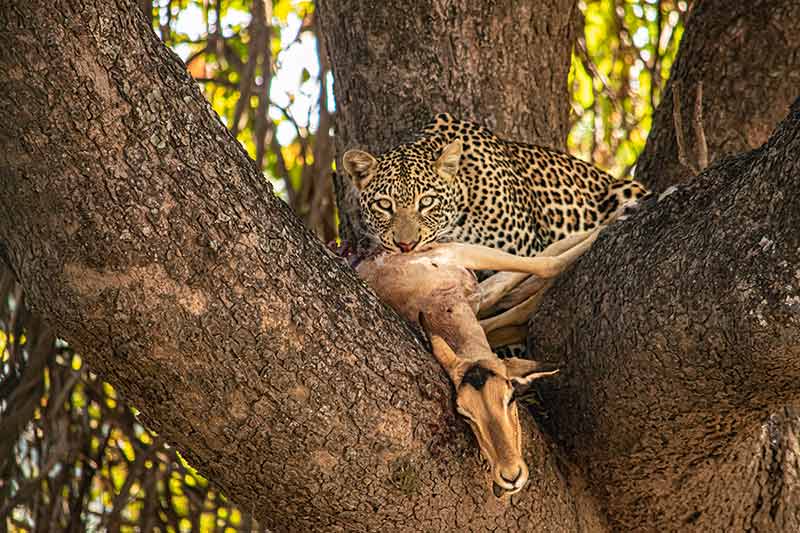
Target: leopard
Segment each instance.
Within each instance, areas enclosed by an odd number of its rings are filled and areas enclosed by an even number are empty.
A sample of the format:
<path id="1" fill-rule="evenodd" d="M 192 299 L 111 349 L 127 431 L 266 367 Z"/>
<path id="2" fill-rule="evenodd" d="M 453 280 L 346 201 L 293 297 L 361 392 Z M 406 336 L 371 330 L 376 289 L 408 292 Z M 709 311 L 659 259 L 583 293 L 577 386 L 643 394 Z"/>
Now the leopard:
<path id="1" fill-rule="evenodd" d="M 377 156 L 352 148 L 343 155 L 343 166 L 359 193 L 360 213 L 367 231 L 389 252 L 408 253 L 435 242 L 461 242 L 492 247 L 517 255 L 534 256 L 552 243 L 575 233 L 588 231 L 606 223 L 626 205 L 637 202 L 650 194 L 644 186 L 635 180 L 619 179 L 589 163 L 556 149 L 500 138 L 485 126 L 444 113 L 437 115 L 409 140 Z"/>

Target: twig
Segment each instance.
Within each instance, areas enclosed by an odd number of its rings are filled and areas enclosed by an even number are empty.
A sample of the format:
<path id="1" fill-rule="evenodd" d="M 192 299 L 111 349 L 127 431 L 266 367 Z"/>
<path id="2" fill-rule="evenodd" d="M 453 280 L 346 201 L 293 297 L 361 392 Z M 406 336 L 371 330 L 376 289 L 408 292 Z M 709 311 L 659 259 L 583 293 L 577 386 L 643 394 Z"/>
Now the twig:
<path id="1" fill-rule="evenodd" d="M 656 83 L 656 80 L 661 78 L 660 71 L 662 59 L 662 55 L 660 45 L 663 32 L 663 27 L 662 0 L 658 0 L 656 7 L 657 12 L 655 24 L 657 31 L 654 47 L 654 52 L 651 65 L 647 65 L 651 75 L 650 92 L 649 96 L 651 109 L 655 110 L 657 105 L 656 98 L 656 91 L 660 88 L 660 84 Z"/>
<path id="2" fill-rule="evenodd" d="M 115 531 L 119 529 L 122 510 L 130 503 L 130 491 L 134 483 L 144 478 L 144 467 L 146 460 L 152 458 L 157 450 L 161 447 L 163 441 L 161 437 L 156 437 L 147 450 L 143 451 L 137 451 L 134 462 L 128 466 L 128 472 L 124 483 L 119 492 L 113 499 L 110 513 L 105 515 L 102 525 L 110 531 Z M 150 497 L 155 497 L 152 495 L 146 495 Z"/>
<path id="3" fill-rule="evenodd" d="M 297 137 L 302 137 L 301 128 L 296 120 L 291 113 L 288 107 L 284 107 L 272 101 L 271 106 L 274 107 L 280 111 L 288 121 L 292 124 L 296 131 Z"/>
<path id="4" fill-rule="evenodd" d="M 708 166 L 708 150 L 706 138 L 704 131 L 702 112 L 702 100 L 703 94 L 702 81 L 698 81 L 694 104 L 694 115 L 692 121 L 692 125 L 696 140 L 697 147 L 696 152 L 696 163 L 689 160 L 683 129 L 680 99 L 682 86 L 681 82 L 677 81 L 672 85 L 673 118 L 676 140 L 678 147 L 678 156 L 680 163 L 689 169 L 693 174 L 697 174 Z"/>
<path id="5" fill-rule="evenodd" d="M 678 149 L 678 157 L 681 164 L 692 171 L 693 174 L 697 174 L 698 170 L 695 165 L 691 162 L 687 156 L 686 146 L 685 141 L 682 122 L 681 107 L 680 103 L 681 83 L 677 82 L 673 84 L 672 91 L 673 115 L 673 119 L 677 145 Z"/>
<path id="6" fill-rule="evenodd" d="M 6 516 L 18 505 L 25 500 L 38 489 L 41 490 L 41 481 L 47 477 L 55 466 L 63 461 L 64 457 L 60 454 L 52 454 L 49 458 L 36 477 L 31 479 L 20 486 L 14 496 L 3 504 L 0 508 L 0 516 Z"/>
<path id="7" fill-rule="evenodd" d="M 250 97 L 260 52 L 268 44 L 265 42 L 266 36 L 265 5 L 264 0 L 254 0 L 252 12 L 252 19 L 248 30 L 250 34 L 250 45 L 248 49 L 248 60 L 240 74 L 240 96 L 235 105 L 233 118 L 230 129 L 234 136 L 238 135 L 240 121 L 245 109 L 250 107 Z"/>
<path id="8" fill-rule="evenodd" d="M 272 15 L 272 2 L 265 2 L 264 7 L 263 27 L 258 30 L 264 33 L 264 45 L 259 52 L 261 59 L 261 66 L 262 80 L 260 90 L 258 94 L 258 103 L 254 121 L 254 138 L 256 150 L 256 163 L 259 169 L 263 169 L 263 164 L 266 151 L 266 140 L 269 133 L 274 137 L 274 125 L 269 117 L 270 91 L 272 80 L 272 57 L 270 43 L 272 31 L 271 23 Z"/>
<path id="9" fill-rule="evenodd" d="M 615 109 L 624 114 L 624 109 L 619 99 L 610 86 L 610 82 L 603 74 L 588 54 L 588 50 L 584 39 L 579 37 L 576 41 L 576 47 L 578 51 L 578 55 L 581 62 L 585 69 L 591 74 L 593 78 L 597 79 L 601 82 L 602 88 L 602 93 L 608 97 Z"/>
<path id="10" fill-rule="evenodd" d="M 80 469 L 81 473 L 79 485 L 77 493 L 74 499 L 70 502 L 68 523 L 70 532 L 77 533 L 83 529 L 82 513 L 88 505 L 85 501 L 89 492 L 92 482 L 97 471 L 102 466 L 105 453 L 111 437 L 112 429 L 109 428 L 105 437 L 102 441 L 98 448 L 96 459 L 94 461 L 91 454 L 91 440 L 87 440 L 85 446 L 84 455 Z M 86 410 L 83 417 L 88 418 Z"/>
<path id="11" fill-rule="evenodd" d="M 701 171 L 709 165 L 708 156 L 708 148 L 704 130 L 702 110 L 703 89 L 703 85 L 702 81 L 698 81 L 695 101 L 693 126 L 695 134 L 697 138 L 698 160 L 698 165 Z"/>
<path id="12" fill-rule="evenodd" d="M 277 174 L 284 182 L 287 193 L 287 199 L 290 206 L 295 207 L 297 192 L 294 187 L 281 149 L 282 148 L 275 135 L 274 128 L 271 129 L 273 130 L 270 134 L 270 148 L 276 156 L 277 170 Z"/>
<path id="13" fill-rule="evenodd" d="M 312 149 L 313 162 L 310 179 L 315 182 L 309 204 L 309 211 L 307 219 L 308 226 L 325 242 L 335 239 L 337 230 L 334 226 L 333 207 L 334 201 L 333 184 L 330 178 L 331 165 L 335 155 L 333 141 L 330 135 L 330 130 L 333 124 L 331 115 L 328 109 L 328 96 L 327 73 L 330 69 L 328 54 L 324 46 L 324 40 L 315 18 L 315 25 L 317 40 L 317 55 L 319 59 L 319 93 L 318 104 L 319 120 L 315 142 Z"/>

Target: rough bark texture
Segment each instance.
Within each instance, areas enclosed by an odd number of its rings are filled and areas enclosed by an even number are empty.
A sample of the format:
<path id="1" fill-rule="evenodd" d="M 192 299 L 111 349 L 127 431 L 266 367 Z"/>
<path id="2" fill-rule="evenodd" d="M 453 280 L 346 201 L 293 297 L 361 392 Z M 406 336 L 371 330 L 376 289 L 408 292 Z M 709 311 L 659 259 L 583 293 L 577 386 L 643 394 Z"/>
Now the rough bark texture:
<path id="1" fill-rule="evenodd" d="M 657 191 L 662 191 L 671 185 L 687 181 L 694 173 L 679 161 L 673 117 L 673 89 L 677 83 L 680 87 L 680 107 L 688 160 L 696 165 L 698 143 L 697 132 L 693 129 L 695 96 L 699 82 L 703 87 L 702 119 L 710 161 L 756 148 L 765 142 L 775 127 L 786 115 L 800 87 L 800 33 L 796 30 L 800 15 L 800 2 L 793 0 L 758 0 L 750 2 L 731 2 L 727 0 L 699 0 L 693 7 L 662 101 L 654 115 L 652 128 L 644 151 L 637 162 L 636 178 Z"/>
<path id="2" fill-rule="evenodd" d="M 798 414 L 791 408 L 764 424 L 768 415 L 800 400 L 800 176 L 800 100 L 764 147 L 714 166 L 677 191 L 645 207 L 635 216 L 606 231 L 568 277 L 559 280 L 544 306 L 531 319 L 531 342 L 540 357 L 565 361 L 564 378 L 546 394 L 552 432 L 576 464 L 585 470 L 592 491 L 603 501 L 614 530 L 795 531 L 800 527 L 800 467 L 797 429 L 787 422 Z"/>
<path id="3" fill-rule="evenodd" d="M 571 49 L 576 27 L 576 4 L 574 0 L 540 1 L 503 0 L 492 2 L 425 0 L 398 2 L 351 0 L 318 0 L 319 15 L 332 58 L 337 106 L 336 123 L 338 148 L 355 147 L 381 152 L 397 144 L 408 132 L 420 127 L 436 113 L 446 112 L 485 124 L 502 136 L 563 149 L 567 134 L 569 99 L 553 96 L 565 94 Z"/>
<path id="4" fill-rule="evenodd" d="M 637 164 L 637 178 L 659 191 L 688 181 L 694 173 L 679 162 L 673 113 L 673 86 L 681 87 L 678 96 L 685 139 L 685 156 L 697 167 L 698 141 L 696 127 L 695 102 L 698 84 L 703 82 L 702 123 L 711 161 L 754 148 L 764 142 L 776 123 L 783 118 L 800 85 L 800 39 L 796 30 L 796 22 L 800 17 L 800 2 L 793 0 L 732 3 L 719 0 L 705 0 L 696 4 L 688 22 L 679 53 L 672 70 L 666 94 L 654 116 L 654 123 L 646 147 Z M 771 530 L 778 524 L 772 515 L 783 509 L 797 507 L 797 478 L 791 479 L 792 471 L 796 477 L 800 459 L 800 411 L 790 406 L 785 406 L 764 417 L 761 426 L 742 437 L 737 450 L 739 461 L 749 460 L 747 475 L 751 478 L 744 500 L 734 500 L 739 506 L 738 517 L 750 517 L 754 530 Z M 727 495 L 714 493 L 715 502 Z"/>
<path id="5" fill-rule="evenodd" d="M 514 501 L 495 500 L 477 460 L 477 449 L 464 424 L 454 422 L 450 383 L 397 317 L 378 302 L 348 270 L 331 258 L 276 197 L 239 145 L 216 118 L 177 58 L 161 45 L 135 5 L 67 0 L 53 2 L 12 0 L 0 7 L 0 113 L 4 118 L 0 136 L 0 240 L 32 306 L 141 412 L 145 422 L 179 448 L 188 460 L 273 531 L 334 531 L 597 530 L 602 526 L 590 500 L 569 491 L 570 473 L 546 440 L 525 420 L 531 483 Z"/>

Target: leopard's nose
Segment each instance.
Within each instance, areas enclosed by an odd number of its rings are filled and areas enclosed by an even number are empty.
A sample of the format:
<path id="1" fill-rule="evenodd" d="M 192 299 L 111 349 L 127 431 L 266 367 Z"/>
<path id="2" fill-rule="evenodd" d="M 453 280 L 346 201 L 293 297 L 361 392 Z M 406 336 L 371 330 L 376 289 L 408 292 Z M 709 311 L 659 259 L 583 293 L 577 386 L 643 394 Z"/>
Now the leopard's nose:
<path id="1" fill-rule="evenodd" d="M 419 242 L 419 239 L 413 242 L 395 241 L 394 242 L 397 247 L 404 253 L 412 251 L 416 247 Z"/>

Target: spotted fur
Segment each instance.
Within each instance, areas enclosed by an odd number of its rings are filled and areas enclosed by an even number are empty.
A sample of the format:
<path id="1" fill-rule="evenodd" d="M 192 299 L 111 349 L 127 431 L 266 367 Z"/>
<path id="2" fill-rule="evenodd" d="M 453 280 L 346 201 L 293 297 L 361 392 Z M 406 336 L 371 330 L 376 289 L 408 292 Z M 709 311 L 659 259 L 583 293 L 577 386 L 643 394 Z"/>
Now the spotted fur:
<path id="1" fill-rule="evenodd" d="M 534 255 L 551 243 L 573 233 L 593 229 L 625 205 L 648 194 L 639 182 L 618 179 L 581 160 L 553 149 L 500 139 L 485 127 L 440 113 L 422 130 L 415 141 L 398 146 L 376 158 L 365 152 L 349 150 L 344 159 L 344 166 L 360 190 L 361 211 L 369 230 L 390 250 L 407 251 L 431 242 L 449 240 L 486 245 L 519 255 Z"/>

